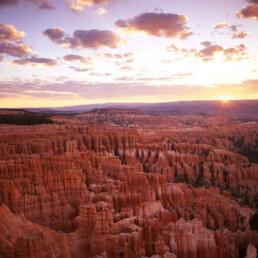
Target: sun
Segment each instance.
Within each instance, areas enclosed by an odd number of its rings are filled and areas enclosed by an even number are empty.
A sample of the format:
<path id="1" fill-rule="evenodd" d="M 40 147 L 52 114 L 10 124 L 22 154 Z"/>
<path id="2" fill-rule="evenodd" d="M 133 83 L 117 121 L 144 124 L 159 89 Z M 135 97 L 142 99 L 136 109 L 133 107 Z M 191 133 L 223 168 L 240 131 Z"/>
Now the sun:
<path id="1" fill-rule="evenodd" d="M 218 98 L 220 100 L 224 102 L 229 102 L 227 101 L 234 99 L 232 97 L 228 96 L 222 96 Z"/>

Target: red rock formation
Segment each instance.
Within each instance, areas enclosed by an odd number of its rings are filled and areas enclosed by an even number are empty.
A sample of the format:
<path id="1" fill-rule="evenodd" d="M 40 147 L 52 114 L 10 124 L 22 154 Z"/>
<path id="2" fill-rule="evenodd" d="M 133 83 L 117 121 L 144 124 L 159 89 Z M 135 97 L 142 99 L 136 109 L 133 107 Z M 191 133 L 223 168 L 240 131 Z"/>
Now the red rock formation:
<path id="1" fill-rule="evenodd" d="M 246 258 L 256 258 L 257 256 L 257 251 L 255 247 L 253 245 L 249 244 L 247 249 Z"/>
<path id="2" fill-rule="evenodd" d="M 171 130 L 147 130 L 153 123 L 149 117 L 141 124 L 147 123 L 145 129 L 136 118 L 140 130 L 89 124 L 84 121 L 68 120 L 63 125 L 17 126 L 0 125 L 0 257 L 7 257 L 177 257 L 236 257 L 255 254 L 254 247 L 258 247 L 258 234 L 249 228 L 249 219 L 255 212 L 258 184 L 258 167 L 246 158 L 232 151 L 234 147 L 229 135 L 225 140 L 223 134 L 232 135 L 241 125 L 224 127 L 224 133 L 209 128 L 198 133 L 185 125 L 183 117 L 178 126 Z M 247 132 L 255 132 L 249 124 L 245 137 L 246 146 L 254 144 L 252 139 L 247 137 Z M 128 116 L 122 121 L 120 115 L 114 114 L 117 120 L 127 124 Z M 130 120 L 135 115 L 146 116 L 142 114 L 129 114 Z M 212 141 L 212 134 L 216 140 Z"/>

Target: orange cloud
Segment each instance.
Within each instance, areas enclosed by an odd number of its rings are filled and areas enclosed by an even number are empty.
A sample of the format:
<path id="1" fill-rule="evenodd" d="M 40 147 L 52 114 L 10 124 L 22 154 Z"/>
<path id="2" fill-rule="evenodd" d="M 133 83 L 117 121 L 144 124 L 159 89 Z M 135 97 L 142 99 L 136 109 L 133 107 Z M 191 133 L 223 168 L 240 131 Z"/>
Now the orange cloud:
<path id="1" fill-rule="evenodd" d="M 134 53 L 130 52 L 129 53 L 125 53 L 124 56 L 125 57 L 130 57 L 134 56 Z"/>
<path id="2" fill-rule="evenodd" d="M 171 52 L 175 52 L 176 54 L 180 54 L 184 56 L 185 57 L 189 57 L 191 53 L 192 54 L 196 52 L 196 49 L 188 49 L 190 50 L 183 48 L 179 48 L 177 47 L 173 44 L 171 45 L 166 48 L 167 50 L 167 51 Z"/>
<path id="3" fill-rule="evenodd" d="M 32 57 L 30 58 L 26 58 L 15 60 L 12 63 L 16 65 L 31 65 L 31 64 L 35 66 L 37 65 L 50 66 L 52 67 L 57 65 L 57 61 L 53 59 L 45 58 Z"/>
<path id="4" fill-rule="evenodd" d="M 122 71 L 127 70 L 133 70 L 133 68 L 129 66 L 124 66 L 122 67 L 121 67 L 118 69 Z"/>
<path id="5" fill-rule="evenodd" d="M 213 61 L 214 60 L 214 56 L 218 53 L 222 53 L 225 58 L 224 62 L 225 61 L 229 61 L 235 58 L 235 61 L 241 61 L 246 56 L 247 54 L 246 50 L 247 50 L 246 46 L 243 44 L 238 45 L 234 47 L 232 47 L 225 49 L 222 46 L 218 45 L 213 45 L 210 41 L 206 41 L 201 43 L 202 46 L 204 46 L 201 50 L 191 49 L 181 49 L 172 44 L 172 45 L 168 46 L 167 49 L 168 51 L 173 52 L 177 54 L 182 55 L 187 58 L 190 54 L 192 54 L 196 57 L 201 58 L 202 61 L 205 62 Z"/>
<path id="6" fill-rule="evenodd" d="M 227 28 L 234 32 L 234 33 L 231 38 L 235 39 L 237 38 L 242 39 L 246 37 L 249 33 L 244 31 L 242 31 L 238 32 L 238 27 L 241 27 L 241 25 L 230 25 L 226 22 L 221 22 L 214 26 L 216 30 L 217 29 L 220 29 Z"/>
<path id="7" fill-rule="evenodd" d="M 99 15 L 103 15 L 109 12 L 105 9 L 103 8 L 98 8 L 94 13 L 94 14 Z"/>
<path id="8" fill-rule="evenodd" d="M 21 57 L 29 55 L 29 54 L 33 54 L 32 50 L 29 46 L 22 44 L 24 43 L 19 43 L 16 45 L 12 44 L 14 43 L 6 42 L 2 42 L 4 43 L 0 43 L 0 53 L 5 54 L 16 57 Z"/>
<path id="9" fill-rule="evenodd" d="M 133 32 L 143 32 L 149 35 L 160 37 L 166 37 L 170 38 L 179 37 L 180 39 L 184 39 L 193 33 L 189 31 L 189 27 L 186 26 L 187 21 L 187 17 L 183 15 L 174 14 L 168 13 L 143 13 L 131 19 L 127 20 L 119 20 L 115 22 L 115 25 L 126 32 L 130 33 Z"/>
<path id="10" fill-rule="evenodd" d="M 90 65 L 94 64 L 93 58 L 91 57 L 86 58 L 82 56 L 73 54 L 68 55 L 64 56 L 64 58 L 63 59 L 67 61 L 73 62 L 74 61 L 78 61 L 82 63 Z"/>
<path id="11" fill-rule="evenodd" d="M 108 5 L 108 0 L 68 0 L 67 3 L 70 9 L 74 11 L 82 10 L 83 9 L 87 6 L 91 7 L 92 6 L 100 5 L 101 4 Z"/>
<path id="12" fill-rule="evenodd" d="M 220 52 L 225 56 L 225 60 L 223 61 L 229 61 L 233 60 L 234 57 L 236 61 L 241 61 L 246 54 L 246 48 L 244 44 L 241 44 L 235 47 L 232 47 L 225 49 L 221 46 L 219 45 L 212 45 L 211 42 L 204 42 L 201 44 L 205 46 L 205 48 L 204 48 L 198 52 L 195 53 L 195 56 L 198 57 L 202 58 L 202 61 L 206 62 L 211 61 L 214 59 L 215 54 Z"/>
<path id="13" fill-rule="evenodd" d="M 22 39 L 25 35 L 25 33 L 21 31 L 17 31 L 15 27 L 12 25 L 4 25 L 4 24 L 0 22 L 0 42 L 8 40 L 13 41 L 17 41 Z"/>
<path id="14" fill-rule="evenodd" d="M 226 22 L 221 22 L 214 26 L 214 29 L 220 29 L 227 28 L 233 31 L 233 32 L 237 32 L 238 28 L 239 27 L 242 25 L 231 25 Z"/>
<path id="15" fill-rule="evenodd" d="M 255 4 L 252 4 L 246 7 L 244 7 L 238 12 L 235 14 L 240 18 L 253 18 L 257 20 L 258 20 L 258 6 L 257 1 L 251 1 Z"/>
<path id="16" fill-rule="evenodd" d="M 73 35 L 65 35 L 64 31 L 60 28 L 56 28 L 54 29 L 48 29 L 43 32 L 43 35 L 47 36 L 49 39 L 55 43 L 60 44 L 67 48 L 76 49 L 81 49 L 85 48 L 98 49 L 104 47 L 115 49 L 113 48 L 119 48 L 121 45 L 126 43 L 126 41 L 120 38 L 119 35 L 113 32 L 105 30 L 78 30 L 74 31 Z"/>
<path id="17" fill-rule="evenodd" d="M 226 22 L 220 22 L 222 23 L 217 23 L 219 24 L 215 25 L 215 29 L 220 29 L 224 28 L 228 26 L 228 23 Z"/>
<path id="18" fill-rule="evenodd" d="M 196 55 L 195 56 L 207 58 L 205 57 L 213 57 L 216 53 L 221 52 L 223 52 L 223 48 L 221 46 L 217 45 L 212 45 L 211 42 L 202 42 L 201 44 L 205 46 L 205 48 L 204 48 L 198 52 L 194 54 Z"/>
<path id="19" fill-rule="evenodd" d="M 107 53 L 102 55 L 104 55 L 104 57 L 109 58 L 113 58 L 111 59 L 115 58 L 119 58 L 118 59 L 125 57 L 121 54 L 111 54 Z"/>
<path id="20" fill-rule="evenodd" d="M 131 58 L 129 59 L 128 59 L 124 62 L 127 63 L 134 63 L 136 59 L 137 58 Z"/>
<path id="21" fill-rule="evenodd" d="M 21 31 L 17 31 L 17 29 L 12 25 L 4 25 L 4 24 L 0 22 L 0 53 L 16 57 L 24 57 L 30 55 L 35 55 L 38 53 L 33 52 L 32 49 L 28 46 L 22 43 L 22 39 L 25 35 L 25 33 Z"/>
<path id="22" fill-rule="evenodd" d="M 242 32 L 238 32 L 234 34 L 233 35 L 232 37 L 233 39 L 238 38 L 242 39 L 246 37 L 249 33 L 248 32 L 240 31 Z"/>

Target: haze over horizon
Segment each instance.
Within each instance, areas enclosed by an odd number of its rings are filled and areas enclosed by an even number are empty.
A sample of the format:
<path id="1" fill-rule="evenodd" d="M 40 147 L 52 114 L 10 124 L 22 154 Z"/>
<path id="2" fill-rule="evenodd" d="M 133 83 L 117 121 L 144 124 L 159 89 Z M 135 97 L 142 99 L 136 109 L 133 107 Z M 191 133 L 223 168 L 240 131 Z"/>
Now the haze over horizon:
<path id="1" fill-rule="evenodd" d="M 258 36 L 257 32 L 258 18 L 258 0 L 245 0 L 211 1 L 197 0 L 193 3 L 189 0 L 159 1 L 149 0 L 145 1 L 123 0 L 0 0 L 0 7 L 0 108 L 43 107 L 55 107 L 103 103 L 162 102 L 194 100 L 258 99 Z"/>

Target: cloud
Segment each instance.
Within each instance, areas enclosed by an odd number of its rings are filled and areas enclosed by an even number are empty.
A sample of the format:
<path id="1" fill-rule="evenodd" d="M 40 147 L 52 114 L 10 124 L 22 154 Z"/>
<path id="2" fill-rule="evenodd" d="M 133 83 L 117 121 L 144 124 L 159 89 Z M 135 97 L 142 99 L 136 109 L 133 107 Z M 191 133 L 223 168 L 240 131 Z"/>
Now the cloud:
<path id="1" fill-rule="evenodd" d="M 236 33 L 238 29 L 238 27 L 239 27 L 243 26 L 239 24 L 237 25 L 230 25 L 230 24 L 226 22 L 223 22 L 216 24 L 214 27 L 215 30 L 220 29 L 227 28 Z"/>
<path id="2" fill-rule="evenodd" d="M 235 25 L 230 25 L 229 27 L 233 32 L 237 32 L 237 27 L 239 26 Z"/>
<path id="3" fill-rule="evenodd" d="M 203 57 L 213 57 L 216 53 L 221 52 L 223 52 L 223 47 L 222 47 L 218 45 L 212 45 L 211 42 L 202 42 L 201 44 L 206 47 L 204 48 L 198 52 L 194 54 L 196 55 L 194 56 Z"/>
<path id="4" fill-rule="evenodd" d="M 125 63 L 134 63 L 136 59 L 137 58 L 132 58 L 125 60 Z"/>
<path id="5" fill-rule="evenodd" d="M 86 99 L 103 99 L 107 100 L 108 99 L 112 100 L 120 98 L 127 99 L 135 97 L 139 97 L 139 99 L 145 98 L 158 99 L 160 98 L 174 100 L 206 99 L 210 96 L 215 99 L 225 95 L 229 95 L 236 98 L 251 97 L 255 94 L 257 94 L 258 86 L 258 80 L 247 80 L 238 84 L 226 85 L 215 85 L 215 87 L 207 87 L 199 85 L 193 86 L 172 84 L 168 85 L 149 85 L 144 82 L 129 82 L 113 83 L 91 83 L 83 81 L 66 81 L 59 83 L 52 83 L 45 81 L 34 80 L 29 82 L 19 81 L 7 82 L 9 83 L 0 82 L 0 90 L 1 94 L 6 94 L 22 96 L 36 96 L 39 98 L 46 98 L 54 96 L 57 98 L 63 96 L 69 99 L 74 96 L 80 97 Z"/>
<path id="6" fill-rule="evenodd" d="M 150 83 L 160 81 L 171 81 L 181 79 L 185 79 L 183 78 L 189 77 L 195 75 L 192 73 L 177 73 L 173 74 L 169 75 L 171 76 L 163 77 L 156 77 L 158 78 L 150 77 L 140 77 L 142 76 L 136 77 L 138 76 L 130 77 L 121 77 L 115 79 L 118 81 L 136 82 L 141 82 Z"/>
<path id="7" fill-rule="evenodd" d="M 232 37 L 233 39 L 238 38 L 242 39 L 246 37 L 249 33 L 247 32 L 242 31 L 240 32 L 234 33 Z"/>
<path id="8" fill-rule="evenodd" d="M 8 94 L 0 94 L 0 99 L 10 98 L 14 98 L 18 96 L 14 94 L 13 95 L 9 94 Z"/>
<path id="9" fill-rule="evenodd" d="M 69 68 L 77 72 L 86 72 L 94 70 L 91 68 L 79 68 L 71 66 Z"/>
<path id="10" fill-rule="evenodd" d="M 9 55 L 15 57 L 22 57 L 27 56 L 31 54 L 35 54 L 29 46 L 22 44 L 24 43 L 19 43 L 16 45 L 12 44 L 14 43 L 7 42 L 3 42 L 1 43 L 0 44 L 0 53 Z"/>
<path id="11" fill-rule="evenodd" d="M 123 66 L 118 69 L 122 71 L 127 70 L 128 71 L 129 70 L 133 70 L 133 68 L 129 66 Z"/>
<path id="12" fill-rule="evenodd" d="M 253 1 L 252 0 L 253 4 L 246 6 L 248 7 L 243 7 L 240 11 L 236 13 L 237 17 L 242 18 L 252 18 L 258 20 L 258 6 L 257 1 Z"/>
<path id="13" fill-rule="evenodd" d="M 246 91 L 250 92 L 250 94 L 252 93 L 256 93 L 257 95 L 258 89 L 258 79 L 248 79 L 241 82 L 242 83 L 234 84 L 216 84 L 215 86 L 223 87 L 224 86 L 231 88 L 234 90 L 237 89 L 241 91 L 245 90 Z"/>
<path id="14" fill-rule="evenodd" d="M 67 0 L 67 3 L 70 9 L 74 11 L 76 11 L 83 10 L 86 6 L 93 7 L 91 6 L 96 6 L 101 4 L 108 5 L 109 0 Z"/>
<path id="15" fill-rule="evenodd" d="M 101 56 L 103 56 L 107 58 L 114 59 L 119 59 L 125 57 L 121 54 L 112 54 L 106 53 Z"/>
<path id="16" fill-rule="evenodd" d="M 0 56 L 0 62 L 4 61 L 3 60 L 3 56 Z"/>
<path id="17" fill-rule="evenodd" d="M 18 5 L 19 1 L 20 0 L 0 0 L 0 8 L 4 8 Z"/>
<path id="18" fill-rule="evenodd" d="M 226 22 L 222 22 L 217 24 L 213 27 L 216 29 L 220 29 L 224 28 L 228 26 L 228 23 Z"/>
<path id="19" fill-rule="evenodd" d="M 167 51 L 171 52 L 175 52 L 177 54 L 183 55 L 184 57 L 188 57 L 192 54 L 196 52 L 196 49 L 191 49 L 179 48 L 175 45 L 173 44 L 171 45 L 166 48 L 167 50 Z"/>
<path id="20" fill-rule="evenodd" d="M 81 62 L 81 63 L 90 65 L 94 64 L 94 61 L 92 57 L 85 58 L 85 57 L 79 55 L 71 54 L 69 55 L 64 56 L 63 60 L 64 59 L 66 61 L 71 61 L 69 62 L 77 61 Z"/>
<path id="21" fill-rule="evenodd" d="M 175 78 L 171 77 L 160 77 L 156 78 L 148 77 L 141 77 L 137 78 L 131 77 L 120 77 L 116 79 L 119 81 L 136 82 L 141 82 L 148 83 L 162 81 L 171 81 Z"/>
<path id="22" fill-rule="evenodd" d="M 130 52 L 129 53 L 125 53 L 124 56 L 125 57 L 127 58 L 130 57 L 134 56 L 134 53 Z"/>
<path id="23" fill-rule="evenodd" d="M 8 55 L 15 57 L 24 57 L 30 55 L 37 55 L 37 53 L 32 51 L 31 47 L 28 46 L 22 43 L 22 39 L 25 35 L 26 34 L 22 31 L 18 31 L 13 25 L 6 25 L 0 22 L 0 53 Z"/>
<path id="24" fill-rule="evenodd" d="M 213 45 L 212 42 L 208 41 L 203 41 L 205 42 L 200 42 L 203 47 L 203 48 L 199 50 L 195 49 L 184 49 L 179 48 L 173 44 L 167 47 L 167 51 L 176 53 L 177 55 L 181 55 L 185 57 L 190 57 L 188 56 L 193 55 L 195 57 L 199 58 L 204 62 L 206 62 L 213 61 L 215 56 L 217 53 L 221 53 L 225 57 L 224 61 L 230 61 L 234 59 L 236 60 L 234 61 L 241 61 L 244 57 L 249 58 L 245 56 L 247 55 L 246 49 L 247 50 L 246 46 L 243 44 L 238 45 L 234 47 L 226 48 L 226 49 L 219 45 Z"/>
<path id="25" fill-rule="evenodd" d="M 137 32 L 143 32 L 149 35 L 160 37 L 164 37 L 171 38 L 178 37 L 183 40 L 193 33 L 189 31 L 189 27 L 186 26 L 187 21 L 187 17 L 184 15 L 175 14 L 167 13 L 143 13 L 131 19 L 127 20 L 116 20 L 115 25 L 126 32 L 130 33 Z"/>
<path id="26" fill-rule="evenodd" d="M 126 66 L 128 64 L 135 62 L 136 58 L 134 58 L 135 54 L 132 52 L 130 52 L 122 54 L 117 54 L 105 53 L 95 52 L 94 55 L 97 58 L 106 58 L 111 60 L 112 61 L 116 61 L 113 63 L 121 67 L 121 65 Z"/>
<path id="27" fill-rule="evenodd" d="M 98 49 L 103 47 L 114 48 L 119 48 L 125 41 L 120 38 L 116 33 L 110 31 L 94 30 L 77 30 L 73 33 L 73 37 L 66 37 L 65 40 L 65 44 L 67 44 L 67 47 L 78 49 L 87 48 Z"/>
<path id="28" fill-rule="evenodd" d="M 109 12 L 105 9 L 103 8 L 99 8 L 93 13 L 99 15 L 103 15 Z"/>
<path id="29" fill-rule="evenodd" d="M 25 33 L 21 31 L 17 31 L 15 27 L 12 25 L 4 25 L 4 24 L 0 22 L 0 42 L 8 40 L 11 41 L 17 41 L 22 39 L 25 35 Z"/>
<path id="30" fill-rule="evenodd" d="M 103 47 L 112 48 L 110 49 L 119 48 L 121 45 L 126 43 L 126 41 L 120 38 L 119 35 L 113 32 L 105 30 L 95 30 L 97 29 L 89 30 L 78 30 L 74 31 L 73 36 L 65 35 L 64 31 L 60 28 L 56 28 L 54 29 L 48 29 L 43 32 L 43 35 L 47 36 L 49 39 L 55 43 L 60 44 L 67 48 L 76 49 L 85 49 L 83 48 L 98 49 Z"/>
<path id="31" fill-rule="evenodd" d="M 102 57 L 112 59 L 119 59 L 133 57 L 134 55 L 134 53 L 130 52 L 123 54 L 119 54 L 103 53 L 96 52 L 94 53 L 95 57 Z"/>
<path id="32" fill-rule="evenodd" d="M 38 66 L 36 65 L 50 66 L 52 67 L 57 65 L 57 61 L 53 59 L 46 58 L 30 57 L 31 58 L 26 58 L 14 60 L 13 61 L 12 63 L 16 65 L 29 65 Z"/>
<path id="33" fill-rule="evenodd" d="M 53 6 L 49 4 L 49 0 L 0 0 L 0 10 L 2 7 L 2 9 L 4 8 L 17 6 L 21 4 L 28 3 L 36 4 L 40 10 L 53 10 L 54 8 Z"/>
<path id="34" fill-rule="evenodd" d="M 225 49 L 222 46 L 218 45 L 212 45 L 211 42 L 203 42 L 202 45 L 206 46 L 198 52 L 195 53 L 195 56 L 203 59 L 201 60 L 205 62 L 212 61 L 214 56 L 218 53 L 222 53 L 225 58 L 224 62 L 225 61 L 230 61 L 234 59 L 234 57 L 236 61 L 241 61 L 243 57 L 244 56 L 248 53 L 244 52 L 246 51 L 246 46 L 243 44 L 237 45 L 239 46 L 232 47 Z"/>
<path id="35" fill-rule="evenodd" d="M 214 58 L 212 57 L 203 57 L 202 60 L 204 62 L 209 62 L 214 60 Z"/>
<path id="36" fill-rule="evenodd" d="M 64 30 L 58 27 L 53 29 L 48 29 L 44 31 L 43 30 L 43 35 L 47 36 L 50 40 L 54 42 L 54 43 L 61 44 L 64 36 L 65 36 Z"/>
<path id="37" fill-rule="evenodd" d="M 215 29 L 220 29 L 227 28 L 234 32 L 234 33 L 231 38 L 234 39 L 242 39 L 246 37 L 249 33 L 244 31 L 242 31 L 238 32 L 238 27 L 241 27 L 241 25 L 230 25 L 226 22 L 221 22 L 223 23 L 219 23 L 213 27 L 215 27 Z"/>
<path id="38" fill-rule="evenodd" d="M 4 25 L 4 24 L 0 22 L 0 53 L 8 55 L 15 57 L 24 57 L 30 55 L 35 55 L 38 53 L 33 52 L 31 48 L 28 46 L 22 43 L 22 39 L 25 35 L 26 34 L 22 31 L 18 31 L 13 25 Z"/>
<path id="39" fill-rule="evenodd" d="M 129 58 L 131 59 L 127 59 L 120 62 L 116 61 L 115 64 L 118 66 L 124 66 L 119 69 L 122 70 L 127 70 L 125 69 L 129 70 L 132 70 L 132 68 L 127 66 L 129 65 L 127 64 L 131 64 L 135 62 L 136 60 L 136 58 Z"/>
<path id="40" fill-rule="evenodd" d="M 163 59 L 162 58 L 161 63 L 166 64 L 170 64 L 173 60 L 174 59 Z"/>
<path id="41" fill-rule="evenodd" d="M 111 73 L 99 73 L 93 72 L 89 74 L 91 75 L 89 76 L 100 77 L 106 76 L 110 76 L 113 74 Z"/>
<path id="42" fill-rule="evenodd" d="M 54 10 L 55 9 L 54 6 L 50 5 L 48 4 L 50 3 L 41 3 L 43 4 L 39 5 L 39 9 L 42 10 Z"/>

